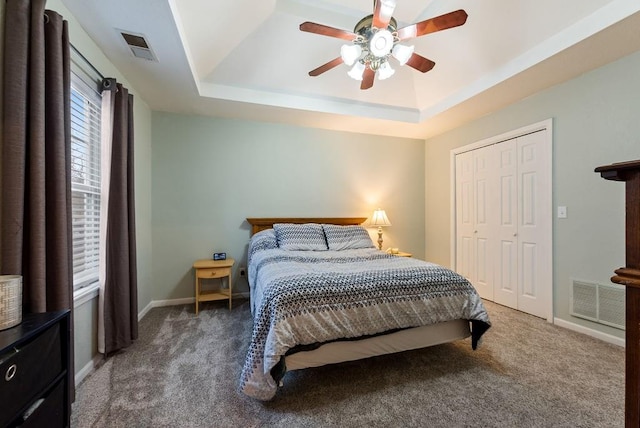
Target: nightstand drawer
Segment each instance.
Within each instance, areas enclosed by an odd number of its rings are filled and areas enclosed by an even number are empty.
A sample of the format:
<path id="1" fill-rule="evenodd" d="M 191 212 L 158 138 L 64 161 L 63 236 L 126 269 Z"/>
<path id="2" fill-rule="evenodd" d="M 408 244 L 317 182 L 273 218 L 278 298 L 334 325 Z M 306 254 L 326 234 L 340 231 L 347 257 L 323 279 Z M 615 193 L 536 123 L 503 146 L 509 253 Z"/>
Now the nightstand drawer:
<path id="1" fill-rule="evenodd" d="M 60 329 L 60 324 L 55 324 L 35 339 L 16 348 L 11 349 L 0 356 L 0 403 L 2 403 L 2 412 L 0 412 L 0 426 L 4 426 L 20 409 L 26 403 L 38 394 L 62 372 L 62 363 Z"/>
<path id="2" fill-rule="evenodd" d="M 212 268 L 208 269 L 197 269 L 196 273 L 198 278 L 220 278 L 229 276 L 231 273 L 231 268 Z"/>

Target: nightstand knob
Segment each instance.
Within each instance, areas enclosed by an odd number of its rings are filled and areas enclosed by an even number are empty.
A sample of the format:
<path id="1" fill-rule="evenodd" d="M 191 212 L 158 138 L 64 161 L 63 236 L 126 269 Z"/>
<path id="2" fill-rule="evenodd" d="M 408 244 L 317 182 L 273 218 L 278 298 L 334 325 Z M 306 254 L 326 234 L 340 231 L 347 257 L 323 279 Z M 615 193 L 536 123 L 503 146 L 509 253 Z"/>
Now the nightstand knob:
<path id="1" fill-rule="evenodd" d="M 14 377 L 17 371 L 17 366 L 16 364 L 12 364 L 7 370 L 6 374 L 5 375 L 5 381 L 11 381 Z"/>

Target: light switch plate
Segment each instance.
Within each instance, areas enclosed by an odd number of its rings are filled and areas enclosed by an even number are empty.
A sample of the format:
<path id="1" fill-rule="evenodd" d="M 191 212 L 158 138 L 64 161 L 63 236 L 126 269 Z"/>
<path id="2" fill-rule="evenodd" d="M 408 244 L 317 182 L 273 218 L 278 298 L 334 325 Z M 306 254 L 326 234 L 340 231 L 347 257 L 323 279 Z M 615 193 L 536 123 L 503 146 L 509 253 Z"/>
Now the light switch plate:
<path id="1" fill-rule="evenodd" d="M 565 206 L 558 206 L 557 210 L 557 214 L 558 218 L 567 218 L 567 207 Z"/>

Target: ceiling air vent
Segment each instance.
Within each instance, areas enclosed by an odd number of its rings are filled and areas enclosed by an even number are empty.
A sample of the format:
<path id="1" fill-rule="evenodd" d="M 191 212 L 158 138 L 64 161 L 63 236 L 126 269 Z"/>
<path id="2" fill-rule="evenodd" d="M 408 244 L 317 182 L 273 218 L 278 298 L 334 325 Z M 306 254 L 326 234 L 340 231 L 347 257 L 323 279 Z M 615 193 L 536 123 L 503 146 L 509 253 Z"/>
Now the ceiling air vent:
<path id="1" fill-rule="evenodd" d="M 157 62 L 158 61 L 154 53 L 143 35 L 139 34 L 134 34 L 120 31 L 120 33 L 124 39 L 130 49 L 132 53 L 135 57 Z"/>

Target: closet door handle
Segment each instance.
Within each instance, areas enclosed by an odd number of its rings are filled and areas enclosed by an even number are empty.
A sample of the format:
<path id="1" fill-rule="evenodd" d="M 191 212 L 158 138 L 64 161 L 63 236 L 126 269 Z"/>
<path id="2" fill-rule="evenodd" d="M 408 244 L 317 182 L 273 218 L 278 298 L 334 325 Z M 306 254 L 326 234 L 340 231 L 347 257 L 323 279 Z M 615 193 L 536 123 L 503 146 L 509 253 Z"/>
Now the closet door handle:
<path id="1" fill-rule="evenodd" d="M 515 233 L 514 232 L 513 237 L 517 237 L 517 235 L 519 234 Z"/>

